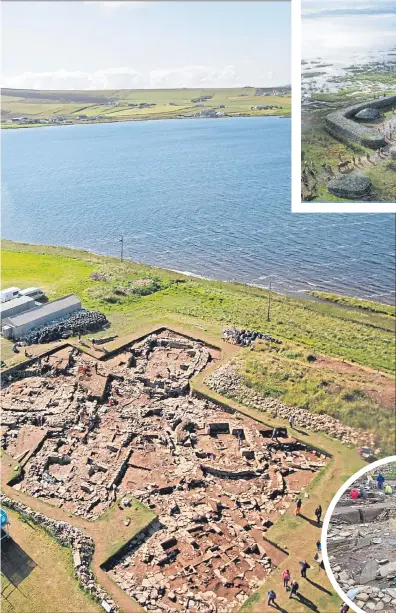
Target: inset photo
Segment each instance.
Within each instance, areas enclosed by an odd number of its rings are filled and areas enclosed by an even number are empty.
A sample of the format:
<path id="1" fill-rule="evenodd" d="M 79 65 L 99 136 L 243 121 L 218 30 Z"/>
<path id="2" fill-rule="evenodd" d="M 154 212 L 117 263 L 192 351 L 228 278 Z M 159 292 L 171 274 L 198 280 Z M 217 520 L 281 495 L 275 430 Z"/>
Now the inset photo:
<path id="1" fill-rule="evenodd" d="M 324 522 L 323 539 L 324 563 L 333 585 L 346 604 L 356 611 L 369 613 L 379 611 L 390 613 L 396 612 L 396 455 L 370 465 L 347 482 L 330 506 Z"/>
<path id="2" fill-rule="evenodd" d="M 295 172 L 299 174 L 300 194 L 297 194 L 296 180 L 292 209 L 300 196 L 302 204 L 311 204 L 312 211 L 333 212 L 353 211 L 360 212 L 394 212 L 396 200 L 396 49 L 394 33 L 396 29 L 396 1 L 392 0 L 378 3 L 361 0 L 334 0 L 330 3 L 325 0 L 301 0 L 300 31 L 294 42 L 301 47 L 300 86 L 301 112 L 297 120 L 301 119 L 301 156 L 294 156 Z M 350 204 L 361 205 L 360 211 L 353 207 L 341 206 Z M 312 208 L 319 202 L 323 208 Z"/>

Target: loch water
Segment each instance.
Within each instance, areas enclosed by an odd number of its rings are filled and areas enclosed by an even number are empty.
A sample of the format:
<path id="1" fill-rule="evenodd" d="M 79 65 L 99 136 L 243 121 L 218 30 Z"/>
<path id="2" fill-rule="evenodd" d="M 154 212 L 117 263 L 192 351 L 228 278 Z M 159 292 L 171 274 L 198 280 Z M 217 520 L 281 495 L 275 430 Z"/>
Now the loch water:
<path id="1" fill-rule="evenodd" d="M 348 294 L 393 303 L 395 296 L 395 216 L 382 214 L 291 214 L 291 120 L 277 117 L 161 120 L 2 130 L 2 237 L 10 240 L 77 247 L 108 255 L 119 254 L 119 234 L 124 232 L 125 256 L 129 259 L 210 278 L 235 281 L 268 287 L 270 280 L 274 290 L 291 293 L 314 289 Z"/>

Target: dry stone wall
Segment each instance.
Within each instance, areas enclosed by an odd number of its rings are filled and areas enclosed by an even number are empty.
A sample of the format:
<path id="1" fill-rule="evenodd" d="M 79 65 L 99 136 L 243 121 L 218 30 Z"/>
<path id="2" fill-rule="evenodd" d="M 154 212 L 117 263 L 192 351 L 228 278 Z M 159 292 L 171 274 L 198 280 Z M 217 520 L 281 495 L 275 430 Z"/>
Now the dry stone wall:
<path id="1" fill-rule="evenodd" d="M 238 371 L 238 364 L 228 363 L 213 372 L 205 381 L 209 388 L 223 395 L 234 398 L 249 407 L 264 411 L 274 417 L 288 420 L 292 415 L 295 419 L 295 425 L 308 428 L 312 431 L 322 431 L 348 444 L 355 444 L 364 443 L 370 446 L 374 444 L 374 439 L 372 435 L 344 425 L 338 420 L 327 415 L 314 414 L 302 408 L 287 406 L 275 398 L 264 398 L 244 384 Z"/>
<path id="2" fill-rule="evenodd" d="M 57 521 L 49 518 L 42 514 L 31 509 L 31 508 L 0 493 L 0 501 L 2 505 L 15 511 L 24 517 L 32 520 L 50 533 L 62 546 L 66 546 L 71 548 L 75 575 L 83 589 L 87 591 L 94 599 L 102 603 L 104 600 L 107 604 L 109 613 L 118 613 L 120 609 L 101 586 L 97 583 L 90 567 L 94 551 L 94 541 L 80 530 L 64 521 Z"/>
<path id="3" fill-rule="evenodd" d="M 341 110 L 331 113 L 326 118 L 326 126 L 329 132 L 337 138 L 347 142 L 354 142 L 373 149 L 378 149 L 386 145 L 385 137 L 374 128 L 368 127 L 356 122 L 354 118 L 358 113 L 364 109 L 385 109 L 390 108 L 396 104 L 396 96 L 388 96 L 383 98 L 373 100 L 350 106 Z"/>

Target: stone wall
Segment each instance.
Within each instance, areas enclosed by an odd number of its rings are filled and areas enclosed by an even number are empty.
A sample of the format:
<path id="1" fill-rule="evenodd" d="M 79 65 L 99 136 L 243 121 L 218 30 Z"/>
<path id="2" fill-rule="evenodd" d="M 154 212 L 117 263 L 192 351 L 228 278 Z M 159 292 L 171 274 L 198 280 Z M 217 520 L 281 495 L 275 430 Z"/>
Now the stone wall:
<path id="1" fill-rule="evenodd" d="M 338 420 L 330 416 L 312 413 L 303 408 L 286 406 L 277 399 L 259 396 L 255 391 L 245 385 L 242 381 L 236 365 L 230 364 L 225 364 L 209 376 L 205 381 L 208 387 L 216 392 L 236 399 L 247 406 L 269 413 L 273 417 L 289 420 L 292 415 L 295 419 L 295 425 L 305 427 L 313 431 L 322 431 L 348 444 L 364 444 L 371 447 L 374 443 L 373 435 L 344 425 Z M 319 450 L 325 454 L 324 450 Z"/>
<path id="2" fill-rule="evenodd" d="M 63 546 L 70 547 L 72 551 L 73 563 L 75 571 L 75 575 L 83 589 L 90 593 L 94 599 L 100 602 L 104 601 L 109 605 L 111 613 L 118 613 L 120 609 L 103 589 L 98 585 L 90 568 L 95 546 L 93 540 L 81 531 L 66 522 L 53 520 L 40 513 L 34 511 L 29 507 L 0 493 L 0 501 L 3 506 L 11 509 L 17 512 L 24 517 L 32 520 L 46 530 Z"/>
<path id="3" fill-rule="evenodd" d="M 348 142 L 352 141 L 373 149 L 377 149 L 386 145 L 384 136 L 375 129 L 359 124 L 353 119 L 358 112 L 366 108 L 373 108 L 384 109 L 389 108 L 396 104 L 396 96 L 390 96 L 357 104 L 329 114 L 325 120 L 328 131 L 337 138 Z"/>

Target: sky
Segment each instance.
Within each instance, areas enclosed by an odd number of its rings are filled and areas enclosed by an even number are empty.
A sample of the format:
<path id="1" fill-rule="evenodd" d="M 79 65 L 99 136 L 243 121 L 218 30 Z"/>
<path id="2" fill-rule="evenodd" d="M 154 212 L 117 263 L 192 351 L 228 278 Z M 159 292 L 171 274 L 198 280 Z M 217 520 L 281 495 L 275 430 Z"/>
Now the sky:
<path id="1" fill-rule="evenodd" d="M 319 57 L 326 60 L 343 61 L 347 63 L 359 57 L 360 61 L 365 57 L 372 60 L 372 54 L 396 48 L 396 0 L 330 0 L 302 0 L 302 55 L 304 59 Z"/>
<path id="2" fill-rule="evenodd" d="M 1 2 L 2 66 L 2 87 L 45 89 L 98 89 L 265 86 L 285 85 L 291 82 L 290 66 L 291 44 L 290 2 L 244 1 L 169 1 L 160 0 L 121 2 L 114 0 L 108 2 L 79 0 L 71 1 L 35 2 L 31 1 Z"/>

